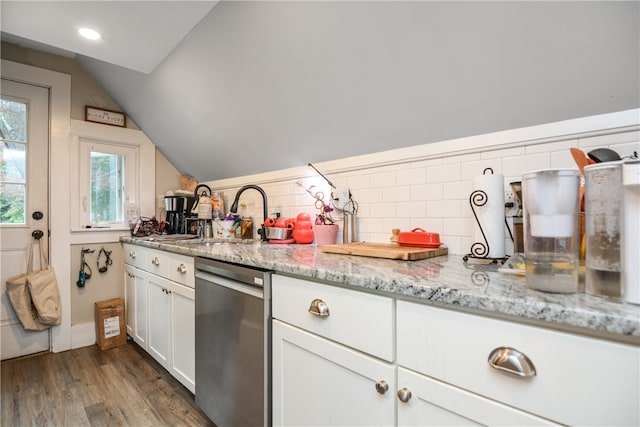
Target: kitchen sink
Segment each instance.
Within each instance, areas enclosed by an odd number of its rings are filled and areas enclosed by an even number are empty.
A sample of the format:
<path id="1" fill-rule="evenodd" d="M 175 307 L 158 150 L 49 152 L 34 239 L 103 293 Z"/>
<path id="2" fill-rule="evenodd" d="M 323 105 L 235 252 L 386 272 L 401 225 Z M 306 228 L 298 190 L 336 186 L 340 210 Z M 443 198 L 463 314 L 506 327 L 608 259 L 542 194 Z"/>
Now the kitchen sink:
<path id="1" fill-rule="evenodd" d="M 226 244 L 253 244 L 261 241 L 258 239 L 250 239 L 228 238 L 197 238 L 199 239 L 189 240 L 182 242 L 180 242 L 186 246 L 206 246 Z"/>

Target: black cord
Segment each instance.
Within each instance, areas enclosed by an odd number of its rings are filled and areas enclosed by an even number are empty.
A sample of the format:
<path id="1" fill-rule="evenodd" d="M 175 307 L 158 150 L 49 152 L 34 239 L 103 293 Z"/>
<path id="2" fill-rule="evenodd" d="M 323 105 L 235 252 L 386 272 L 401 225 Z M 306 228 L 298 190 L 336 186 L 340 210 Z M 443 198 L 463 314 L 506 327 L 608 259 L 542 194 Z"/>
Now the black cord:
<path id="1" fill-rule="evenodd" d="M 112 261 L 110 257 L 112 251 L 107 251 L 102 247 L 99 252 L 99 254 L 97 258 L 97 264 L 98 270 L 100 273 L 104 273 L 108 271 L 108 266 L 112 264 Z M 103 253 L 104 253 L 105 257 L 106 257 L 104 265 L 101 268 L 100 263 L 100 259 Z"/>

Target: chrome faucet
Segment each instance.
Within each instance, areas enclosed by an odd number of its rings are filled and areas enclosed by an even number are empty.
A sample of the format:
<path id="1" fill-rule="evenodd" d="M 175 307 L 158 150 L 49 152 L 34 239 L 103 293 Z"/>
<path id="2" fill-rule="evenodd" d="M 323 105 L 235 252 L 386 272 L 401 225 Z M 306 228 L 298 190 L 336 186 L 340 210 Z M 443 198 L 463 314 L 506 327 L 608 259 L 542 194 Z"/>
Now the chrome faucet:
<path id="1" fill-rule="evenodd" d="M 256 185 L 245 185 L 239 189 L 231 206 L 230 211 L 230 215 L 238 216 L 238 207 L 239 199 L 241 195 L 245 190 L 249 189 L 253 189 L 257 190 L 261 194 L 263 201 L 263 220 L 267 219 L 268 215 L 267 200 L 267 196 L 264 190 L 260 187 Z M 267 240 L 263 221 L 263 223 L 257 233 L 260 234 L 263 241 Z"/>

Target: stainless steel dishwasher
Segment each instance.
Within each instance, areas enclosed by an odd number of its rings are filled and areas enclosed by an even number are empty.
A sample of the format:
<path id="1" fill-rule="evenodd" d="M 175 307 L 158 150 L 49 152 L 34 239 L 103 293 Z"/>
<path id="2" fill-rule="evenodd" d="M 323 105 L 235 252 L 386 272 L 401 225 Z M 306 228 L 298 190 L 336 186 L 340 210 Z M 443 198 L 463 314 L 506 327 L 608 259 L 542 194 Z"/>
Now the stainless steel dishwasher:
<path id="1" fill-rule="evenodd" d="M 196 258 L 195 307 L 196 353 L 195 357 L 196 403 L 216 425 L 221 427 L 232 426 L 271 426 L 271 368 L 271 272 L 203 258 Z"/>

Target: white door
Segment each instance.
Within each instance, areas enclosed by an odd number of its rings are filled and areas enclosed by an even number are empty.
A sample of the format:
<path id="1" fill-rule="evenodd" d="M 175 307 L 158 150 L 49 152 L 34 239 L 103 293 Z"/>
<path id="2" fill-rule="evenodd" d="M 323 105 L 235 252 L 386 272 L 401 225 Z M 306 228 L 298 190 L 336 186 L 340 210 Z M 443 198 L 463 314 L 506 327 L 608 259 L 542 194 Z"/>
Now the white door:
<path id="1" fill-rule="evenodd" d="M 48 216 L 48 180 L 49 90 L 43 87 L 2 79 L 1 85 L 0 134 L 0 278 L 2 285 L 0 320 L 0 355 L 2 360 L 48 350 L 50 349 L 49 329 L 37 332 L 24 330 L 16 317 L 6 294 L 6 278 L 26 271 L 28 254 L 33 232 L 40 229 L 44 234 L 42 241 L 47 252 Z M 38 219 L 38 212 L 42 213 L 42 218 Z M 36 269 L 40 265 L 35 263 Z"/>

